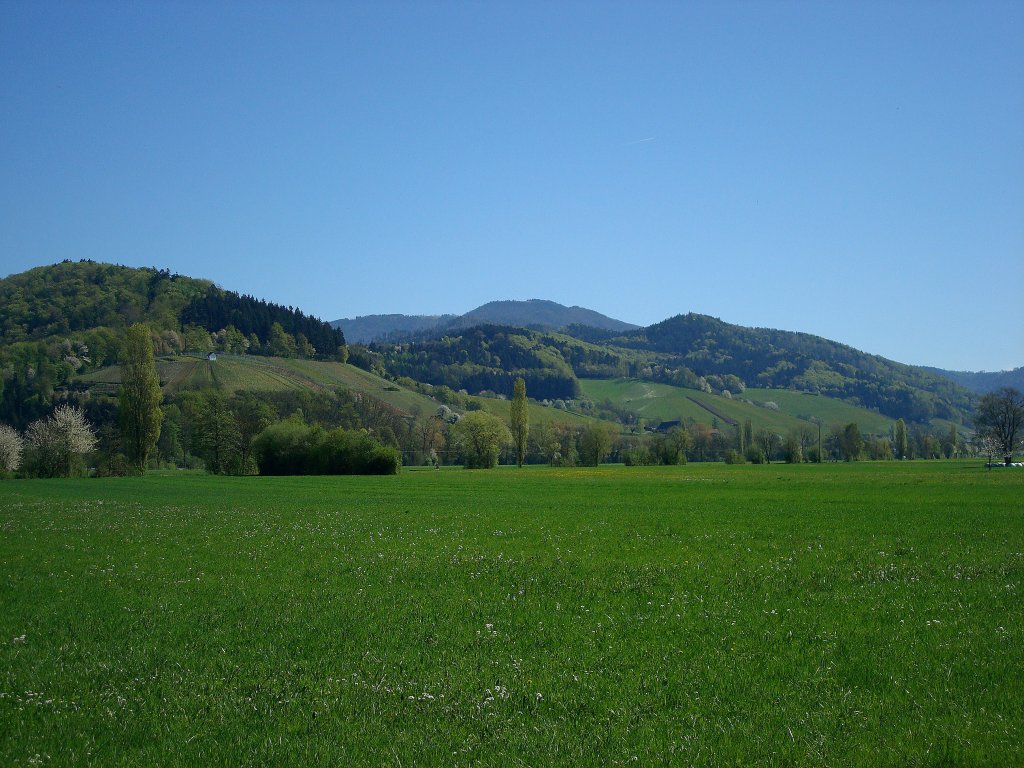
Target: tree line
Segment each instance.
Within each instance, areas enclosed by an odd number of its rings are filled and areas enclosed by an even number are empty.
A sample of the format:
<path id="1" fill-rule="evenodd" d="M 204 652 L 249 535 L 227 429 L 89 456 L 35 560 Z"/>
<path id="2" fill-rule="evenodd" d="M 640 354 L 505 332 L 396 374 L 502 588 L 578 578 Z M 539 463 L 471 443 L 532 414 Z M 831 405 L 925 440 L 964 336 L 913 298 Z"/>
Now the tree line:
<path id="1" fill-rule="evenodd" d="M 400 453 L 384 443 L 394 440 L 394 427 L 404 423 L 402 416 L 381 402 L 342 390 L 324 394 L 305 392 L 259 393 L 240 392 L 229 396 L 217 390 L 183 391 L 166 400 L 162 395 L 156 372 L 152 330 L 138 323 L 127 330 L 120 352 L 121 381 L 117 398 L 88 397 L 75 404 L 69 400 L 58 405 L 50 416 L 31 422 L 23 434 L 8 423 L 0 428 L 0 471 L 42 477 L 80 475 L 88 469 L 101 476 L 141 473 L 154 466 L 201 468 L 220 474 L 280 473 L 269 450 L 270 438 L 262 434 L 283 423 L 304 429 L 303 461 L 318 472 L 345 473 L 395 473 L 400 465 Z"/>

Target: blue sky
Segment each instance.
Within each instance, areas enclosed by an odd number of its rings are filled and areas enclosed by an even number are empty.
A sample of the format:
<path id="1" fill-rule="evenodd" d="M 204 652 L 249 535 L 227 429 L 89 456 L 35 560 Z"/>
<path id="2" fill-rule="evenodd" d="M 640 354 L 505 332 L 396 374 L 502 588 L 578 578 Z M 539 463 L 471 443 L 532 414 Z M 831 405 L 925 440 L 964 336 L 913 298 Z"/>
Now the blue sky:
<path id="1" fill-rule="evenodd" d="M 956 369 L 997 370 L 1024 365 L 1024 4 L 1017 2 L 765 2 L 59 3 L 6 1 L 0 16 L 0 276 L 69 258 L 168 268 L 332 319 L 363 314 L 463 312 L 493 299 L 547 298 L 645 325 L 692 310 L 737 323 L 814 333 L 904 362 Z"/>

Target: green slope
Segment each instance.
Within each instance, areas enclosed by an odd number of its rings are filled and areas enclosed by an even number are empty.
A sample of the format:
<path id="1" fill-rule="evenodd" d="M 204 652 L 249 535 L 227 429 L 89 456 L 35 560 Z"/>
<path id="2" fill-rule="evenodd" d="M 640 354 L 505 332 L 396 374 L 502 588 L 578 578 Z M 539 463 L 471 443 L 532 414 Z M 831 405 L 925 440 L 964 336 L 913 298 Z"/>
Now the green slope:
<path id="1" fill-rule="evenodd" d="M 886 433 L 893 420 L 866 409 L 827 397 L 784 390 L 765 390 L 749 389 L 741 396 L 731 399 L 698 391 L 634 379 L 621 379 L 601 380 L 585 379 L 579 381 L 586 396 L 596 402 L 608 400 L 650 422 L 692 419 L 709 424 L 716 420 L 722 426 L 730 420 L 741 423 L 749 418 L 756 429 L 764 427 L 783 433 L 795 427 L 806 424 L 809 419 L 818 418 L 826 425 L 855 422 L 864 433 Z M 761 404 L 774 401 L 779 410 L 773 410 Z"/>
<path id="2" fill-rule="evenodd" d="M 309 390 L 317 392 L 340 387 L 365 393 L 407 413 L 417 406 L 425 413 L 438 408 L 438 403 L 426 396 L 400 387 L 389 381 L 350 365 L 342 363 L 252 356 L 220 355 L 216 361 L 190 356 L 161 358 L 157 362 L 158 371 L 165 394 L 172 394 L 179 390 L 212 387 L 231 393 L 242 390 L 259 391 Z M 115 392 L 120 379 L 118 367 L 109 367 L 80 376 L 77 380 L 99 392 Z"/>
<path id="3" fill-rule="evenodd" d="M 550 407 L 531 402 L 528 405 L 529 424 L 533 425 L 544 424 L 566 423 L 578 426 L 583 426 L 602 421 L 595 418 Z M 481 409 L 508 422 L 510 418 L 510 401 L 491 398 L 472 397 L 474 401 L 480 404 Z"/>
<path id="4" fill-rule="evenodd" d="M 414 412 L 433 413 L 441 404 L 426 395 L 401 387 L 392 382 L 354 366 L 336 362 L 221 354 L 216 361 L 189 355 L 162 358 L 157 361 L 158 372 L 165 394 L 170 395 L 182 389 L 199 389 L 211 387 L 230 393 L 243 390 L 262 391 L 310 390 L 315 392 L 341 388 L 364 393 L 408 414 Z M 529 411 L 531 423 L 558 423 L 587 424 L 594 419 L 530 402 Z M 119 368 L 113 366 L 79 376 L 76 380 L 98 393 L 114 394 L 120 382 Z M 508 420 L 509 401 L 487 398 L 471 397 L 482 409 Z"/>

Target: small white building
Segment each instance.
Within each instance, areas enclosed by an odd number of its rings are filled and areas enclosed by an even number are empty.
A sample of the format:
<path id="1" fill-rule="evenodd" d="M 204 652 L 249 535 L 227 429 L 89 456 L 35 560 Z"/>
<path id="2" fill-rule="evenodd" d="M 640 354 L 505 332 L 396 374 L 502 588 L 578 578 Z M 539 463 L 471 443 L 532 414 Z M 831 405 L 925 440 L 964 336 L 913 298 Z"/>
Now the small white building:
<path id="1" fill-rule="evenodd" d="M 207 359 L 212 362 L 217 360 L 217 353 L 213 351 L 212 351 L 207 354 Z"/>

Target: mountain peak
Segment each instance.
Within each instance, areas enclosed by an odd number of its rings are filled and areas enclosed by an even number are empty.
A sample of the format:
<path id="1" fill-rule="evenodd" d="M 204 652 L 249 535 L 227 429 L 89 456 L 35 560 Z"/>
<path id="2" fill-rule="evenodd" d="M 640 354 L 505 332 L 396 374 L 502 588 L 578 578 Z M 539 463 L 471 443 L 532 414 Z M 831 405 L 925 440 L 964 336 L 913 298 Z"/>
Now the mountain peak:
<path id="1" fill-rule="evenodd" d="M 385 338 L 392 334 L 404 334 L 435 330 L 455 329 L 485 323 L 551 330 L 555 330 L 572 325 L 582 325 L 615 332 L 623 332 L 635 329 L 639 326 L 609 317 L 593 310 L 577 306 L 568 307 L 550 300 L 540 299 L 522 300 L 497 300 L 486 303 L 462 315 L 372 315 L 334 321 L 333 325 L 342 329 L 347 339 L 358 344 Z"/>

